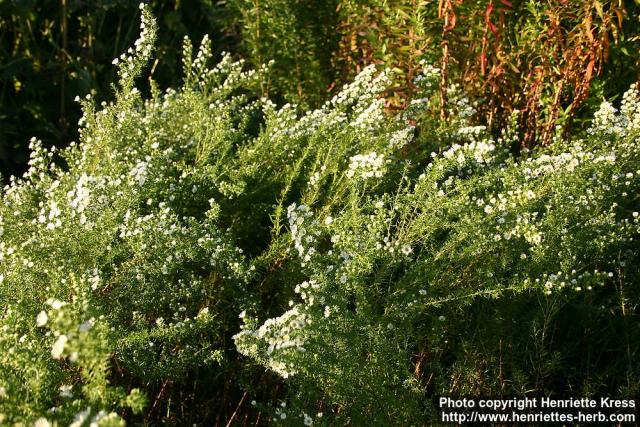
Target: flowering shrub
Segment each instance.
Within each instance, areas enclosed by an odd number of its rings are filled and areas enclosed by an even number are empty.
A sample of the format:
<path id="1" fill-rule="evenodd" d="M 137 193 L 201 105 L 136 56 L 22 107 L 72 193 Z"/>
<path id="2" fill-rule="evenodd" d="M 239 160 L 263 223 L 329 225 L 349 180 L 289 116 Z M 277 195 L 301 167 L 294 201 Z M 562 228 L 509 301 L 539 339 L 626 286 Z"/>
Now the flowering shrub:
<path id="1" fill-rule="evenodd" d="M 295 425 L 351 424 L 423 424 L 437 418 L 433 397 L 443 395 L 500 395 L 561 392 L 571 387 L 579 396 L 603 392 L 637 395 L 639 374 L 635 360 L 640 336 L 636 318 L 640 167 L 638 90 L 630 88 L 620 115 L 605 103 L 586 139 L 514 157 L 504 147 L 513 134 L 508 128 L 497 142 L 462 114 L 449 129 L 421 129 L 422 134 L 446 135 L 441 152 L 427 153 L 416 148 L 407 118 L 429 104 L 428 96 L 412 105 L 403 118 L 386 116 L 378 99 L 391 78 L 369 66 L 322 107 L 299 117 L 295 107 L 252 96 L 265 69 L 247 71 L 227 56 L 210 69 L 211 52 L 206 37 L 193 59 L 191 42 L 184 41 L 184 86 L 142 95 L 134 85 L 151 54 L 156 24 L 144 8 L 141 35 L 132 50 L 116 60 L 119 78 L 114 102 L 95 107 L 90 97 L 82 100 L 81 141 L 58 153 L 32 140 L 30 170 L 4 188 L 0 205 L 0 422 L 45 425 L 120 425 L 129 422 L 200 423 L 267 420 Z M 425 66 L 425 83 L 438 71 Z M 465 112 L 472 107 L 461 101 L 456 108 Z"/>

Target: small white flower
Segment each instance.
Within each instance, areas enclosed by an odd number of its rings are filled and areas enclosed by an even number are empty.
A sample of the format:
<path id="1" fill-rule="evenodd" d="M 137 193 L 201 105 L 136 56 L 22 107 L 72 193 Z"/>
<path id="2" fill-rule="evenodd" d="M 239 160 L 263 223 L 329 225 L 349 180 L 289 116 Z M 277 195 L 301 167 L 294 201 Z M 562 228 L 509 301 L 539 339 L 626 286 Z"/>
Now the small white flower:
<path id="1" fill-rule="evenodd" d="M 352 178 L 350 177 L 358 176 L 363 179 L 374 177 L 381 178 L 384 174 L 384 168 L 385 160 L 383 154 L 377 154 L 376 152 L 372 152 L 365 155 L 356 155 L 351 157 L 348 171 L 346 173 L 347 177 Z"/>
<path id="2" fill-rule="evenodd" d="M 304 422 L 303 420 L 305 426 L 312 426 L 313 422 L 313 420 L 310 416 L 305 413 L 303 413 L 304 418 Z"/>
<path id="3" fill-rule="evenodd" d="M 447 318 L 443 315 L 442 315 L 438 317 L 438 320 L 441 321 L 445 321 L 446 319 Z"/>
<path id="4" fill-rule="evenodd" d="M 59 387 L 60 396 L 64 398 L 68 398 L 72 397 L 72 391 L 71 393 L 72 387 L 72 385 L 63 385 Z"/>
<path id="5" fill-rule="evenodd" d="M 65 303 L 61 301 L 56 299 L 53 299 L 49 301 L 49 305 L 55 310 L 58 310 L 62 308 L 65 304 Z"/>
<path id="6" fill-rule="evenodd" d="M 38 419 L 37 419 L 34 424 L 33 426 L 36 427 L 51 427 L 51 424 L 46 418 L 42 417 Z"/>
<path id="7" fill-rule="evenodd" d="M 48 316 L 46 312 L 43 309 L 37 316 L 36 320 L 36 324 L 38 327 L 42 327 L 46 324 L 48 320 Z"/>
<path id="8" fill-rule="evenodd" d="M 69 427 L 81 427 L 85 422 L 91 414 L 91 407 L 88 407 L 84 410 L 79 412 L 75 414 L 74 420 L 70 425 Z"/>
<path id="9" fill-rule="evenodd" d="M 68 340 L 67 336 L 65 335 L 60 335 L 57 340 L 54 344 L 51 351 L 51 354 L 54 359 L 60 359 L 64 350 L 64 348 Z"/>

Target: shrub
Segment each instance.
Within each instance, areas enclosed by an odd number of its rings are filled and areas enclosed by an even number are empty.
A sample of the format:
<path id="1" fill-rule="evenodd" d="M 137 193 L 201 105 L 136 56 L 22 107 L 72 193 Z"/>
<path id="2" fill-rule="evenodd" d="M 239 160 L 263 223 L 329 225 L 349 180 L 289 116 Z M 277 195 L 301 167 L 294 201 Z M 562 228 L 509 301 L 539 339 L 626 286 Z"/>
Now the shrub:
<path id="1" fill-rule="evenodd" d="M 321 99 L 326 88 L 338 90 L 341 82 L 350 80 L 368 64 L 382 65 L 395 71 L 395 78 L 385 94 L 388 106 L 395 109 L 404 108 L 416 94 L 413 80 L 420 73 L 419 60 L 424 59 L 442 68 L 442 120 L 447 118 L 447 89 L 453 85 L 463 88 L 477 105 L 476 122 L 484 124 L 496 138 L 510 120 L 514 111 L 519 111 L 519 144 L 526 147 L 552 143 L 557 125 L 562 128 L 567 139 L 588 127 L 588 119 L 602 99 L 616 96 L 637 79 L 637 57 L 629 53 L 638 50 L 638 38 L 633 36 L 639 9 L 631 2 L 613 1 L 462 1 L 444 0 L 437 2 L 410 0 L 387 1 L 377 0 L 358 1 L 344 0 L 316 4 L 310 9 L 295 2 L 278 0 L 244 1 L 233 0 L 242 35 L 245 53 L 257 64 L 275 58 L 274 77 L 264 85 L 293 103 Z M 320 22 L 333 32 L 320 31 L 313 23 Z"/>
<path id="2" fill-rule="evenodd" d="M 190 40 L 184 40 L 184 84 L 161 93 L 153 83 L 148 97 L 136 89 L 135 81 L 150 58 L 156 26 L 145 8 L 140 37 L 129 53 L 115 60 L 119 78 L 114 101 L 97 107 L 91 98 L 82 100 L 81 141 L 60 152 L 33 140 L 29 172 L 5 187 L 0 205 L 0 300 L 0 418 L 11 423 L 122 425 L 124 421 L 174 424 L 271 421 L 295 424 L 423 424 L 437 419 L 434 397 L 556 393 L 636 395 L 638 391 L 636 300 L 638 215 L 640 94 L 634 86 L 625 95 L 619 113 L 604 103 L 585 139 L 514 156 L 502 147 L 517 136 L 507 128 L 499 142 L 471 122 L 461 101 L 449 126 L 422 127 L 421 138 L 433 135 L 439 150 L 433 153 L 415 146 L 412 120 L 432 105 L 426 95 L 401 116 L 387 116 L 381 96 L 393 78 L 369 66 L 321 108 L 299 116 L 291 105 L 279 107 L 255 94 L 266 70 L 247 71 L 227 55 L 210 69 L 211 50 L 205 37 L 194 59 Z M 426 66 L 418 85 L 428 92 L 438 70 Z"/>
<path id="3" fill-rule="evenodd" d="M 35 0 L 3 2 L 0 6 L 0 61 L 2 68 L 0 75 L 0 169 L 5 185 L 10 174 L 21 175 L 27 169 L 29 137 L 35 136 L 44 141 L 47 147 L 54 145 L 61 148 L 78 137 L 75 124 L 83 113 L 73 99 L 79 93 L 93 92 L 98 100 L 108 99 L 111 95 L 110 85 L 117 77 L 108 63 L 117 54 L 128 47 L 136 37 L 138 17 L 136 2 L 125 0 L 99 0 L 88 2 L 81 0 L 66 0 L 57 2 Z M 162 30 L 157 41 L 157 62 L 151 74 L 160 84 L 174 86 L 179 82 L 179 49 L 175 49 L 185 35 L 200 38 L 208 31 L 215 40 L 217 49 L 230 49 L 235 43 L 222 33 L 223 19 L 227 14 L 222 5 L 209 1 L 191 1 L 188 5 L 172 0 L 151 0 L 148 5 L 161 17 Z M 146 87 L 145 82 L 139 82 L 140 88 Z"/>
<path id="4" fill-rule="evenodd" d="M 239 35 L 239 49 L 255 67 L 273 60 L 272 72 L 264 76 L 260 83 L 262 95 L 283 98 L 290 102 L 299 104 L 307 108 L 319 106 L 324 100 L 327 90 L 336 77 L 336 73 L 331 64 L 331 57 L 338 43 L 335 27 L 337 23 L 336 9 L 340 2 L 336 0 L 231 0 L 225 3 L 225 10 L 229 17 L 227 24 L 228 32 Z"/>

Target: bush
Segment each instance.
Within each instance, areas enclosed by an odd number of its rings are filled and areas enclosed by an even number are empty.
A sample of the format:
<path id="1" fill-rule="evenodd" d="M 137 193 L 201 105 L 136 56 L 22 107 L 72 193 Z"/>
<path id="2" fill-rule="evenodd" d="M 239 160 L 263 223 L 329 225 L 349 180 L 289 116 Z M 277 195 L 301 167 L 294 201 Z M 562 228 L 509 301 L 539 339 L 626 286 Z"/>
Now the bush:
<path id="1" fill-rule="evenodd" d="M 125 0 L 67 0 L 56 2 L 40 0 L 1 2 L 0 7 L 0 62 L 2 66 L 0 74 L 0 169 L 5 185 L 10 175 L 21 175 L 27 169 L 29 137 L 35 136 L 44 141 L 47 147 L 54 146 L 61 148 L 77 138 L 76 124 L 83 112 L 73 100 L 78 93 L 94 93 L 97 100 L 110 99 L 111 85 L 116 76 L 109 64 L 114 55 L 127 48 L 135 38 L 139 19 L 136 2 Z M 219 50 L 232 48 L 236 43 L 221 31 L 227 14 L 223 7 L 210 1 L 191 1 L 188 5 L 172 0 L 151 0 L 148 5 L 162 18 L 160 23 L 163 29 L 157 40 L 157 62 L 151 73 L 161 85 L 176 86 L 179 82 L 179 50 L 175 49 L 185 35 L 200 38 L 207 32 L 212 34 Z M 139 87 L 144 88 L 147 82 L 140 82 Z"/>
<path id="2" fill-rule="evenodd" d="M 248 58 L 255 68 L 269 61 L 273 61 L 272 72 L 262 78 L 260 82 L 262 94 L 296 103 L 307 108 L 319 106 L 324 100 L 328 89 L 336 77 L 336 72 L 331 64 L 331 57 L 338 44 L 336 30 L 338 0 L 231 0 L 225 3 L 228 16 L 227 32 L 239 35 L 239 49 L 244 56 Z"/>
<path id="3" fill-rule="evenodd" d="M 412 121 L 429 106 L 429 81 L 438 79 L 437 70 L 427 65 L 418 85 L 427 92 L 402 116 L 387 116 L 380 98 L 393 76 L 369 66 L 322 107 L 300 117 L 290 105 L 279 106 L 255 95 L 266 70 L 248 71 L 228 56 L 210 69 L 211 50 L 205 37 L 194 59 L 190 42 L 185 40 L 184 85 L 161 93 L 152 83 L 149 97 L 136 90 L 135 80 L 150 59 L 156 26 L 145 8 L 140 37 L 130 52 L 116 60 L 119 79 L 114 102 L 97 107 L 90 97 L 84 100 L 80 143 L 59 152 L 33 140 L 29 172 L 5 187 L 0 208 L 0 300 L 0 418 L 11 423 L 120 425 L 125 421 L 175 424 L 272 421 L 295 424 L 422 424 L 437 421 L 436 396 L 559 394 L 570 388 L 577 395 L 637 395 L 638 367 L 633 363 L 640 333 L 637 322 L 637 263 L 640 94 L 634 86 L 625 94 L 620 114 L 604 103 L 586 139 L 512 156 L 505 148 L 517 136 L 509 129 L 496 141 L 480 126 L 472 126 L 463 101 L 449 127 L 425 122 L 420 138 L 433 137 L 439 154 L 415 145 Z"/>

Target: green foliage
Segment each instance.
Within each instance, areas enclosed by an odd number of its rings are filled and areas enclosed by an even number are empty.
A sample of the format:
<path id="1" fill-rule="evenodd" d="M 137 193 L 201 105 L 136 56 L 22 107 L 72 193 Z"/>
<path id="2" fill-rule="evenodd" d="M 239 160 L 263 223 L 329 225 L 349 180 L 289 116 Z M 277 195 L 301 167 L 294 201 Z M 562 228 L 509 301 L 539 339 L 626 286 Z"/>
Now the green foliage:
<path id="1" fill-rule="evenodd" d="M 378 0 L 356 1 L 244 0 L 180 2 L 169 0 L 155 0 L 148 2 L 159 19 L 160 32 L 156 59 L 150 66 L 150 74 L 161 88 L 179 85 L 179 43 L 185 35 L 197 41 L 210 32 L 216 59 L 223 50 L 245 57 L 254 69 L 272 60 L 272 72 L 260 81 L 261 94 L 276 101 L 297 103 L 304 111 L 321 105 L 325 98 L 371 63 L 393 69 L 396 77 L 384 95 L 390 108 L 403 108 L 415 96 L 414 78 L 420 74 L 420 58 L 446 69 L 443 90 L 452 83 L 464 88 L 477 107 L 477 121 L 486 124 L 496 137 L 517 109 L 521 111 L 519 128 L 524 146 L 551 142 L 557 124 L 563 127 L 567 138 L 574 127 L 582 130 L 601 101 L 618 95 L 637 79 L 639 42 L 635 32 L 639 9 L 634 1 L 478 1 Z M 64 0 L 59 2 L 27 1 L 0 3 L 0 169 L 7 183 L 9 174 L 19 175 L 26 170 L 28 137 L 34 136 L 60 148 L 78 137 L 75 124 L 82 112 L 72 101 L 76 94 L 92 92 L 98 100 L 110 100 L 114 69 L 107 64 L 135 38 L 136 18 L 135 3 L 119 0 L 82 1 Z M 149 88 L 145 80 L 138 85 L 145 94 Z M 446 40 L 448 49 L 446 56 L 441 45 Z"/>
<path id="2" fill-rule="evenodd" d="M 329 425 L 422 425 L 436 422 L 435 396 L 474 396 L 551 395 L 571 390 L 577 395 L 637 395 L 640 373 L 635 363 L 640 335 L 637 321 L 640 164 L 640 93 L 634 86 L 625 93 L 619 112 L 604 102 L 583 141 L 566 142 L 558 134 L 554 145 L 514 157 L 505 147 L 517 143 L 516 120 L 495 141 L 484 126 L 474 126 L 472 104 L 458 86 L 450 88 L 448 123 L 437 122 L 439 70 L 424 63 L 416 85 L 419 96 L 402 115 L 389 116 L 382 97 L 395 76 L 369 66 L 320 108 L 301 115 L 289 103 L 281 107 L 257 95 L 270 72 L 264 67 L 252 72 L 225 54 L 214 68 L 208 38 L 204 38 L 195 56 L 190 40 L 184 40 L 184 84 L 161 92 L 152 81 L 148 97 L 135 87 L 151 56 L 157 25 L 144 7 L 140 37 L 129 51 L 115 61 L 118 78 L 113 103 L 98 103 L 91 95 L 83 100 L 79 143 L 64 150 L 44 149 L 38 139 L 31 142 L 30 169 L 3 189 L 0 214 L 0 420 L 14 424 L 113 425 L 151 423 L 174 424 L 252 422 Z"/>
<path id="3" fill-rule="evenodd" d="M 227 25 L 232 28 L 231 32 L 240 35 L 242 50 L 251 60 L 253 66 L 256 67 L 273 60 L 273 72 L 260 81 L 263 95 L 272 95 L 283 96 L 289 101 L 298 103 L 306 107 L 319 105 L 324 99 L 327 89 L 335 78 L 331 63 L 331 56 L 337 45 L 336 24 L 336 8 L 340 2 L 336 0 L 231 0 L 226 3 L 229 11 L 233 17 Z"/>
<path id="4" fill-rule="evenodd" d="M 63 147 L 78 137 L 76 124 L 82 113 L 78 105 L 72 101 L 77 94 L 92 93 L 100 100 L 110 100 L 112 93 L 110 85 L 115 79 L 114 68 L 109 66 L 112 59 L 130 46 L 136 35 L 138 18 L 137 3 L 125 0 L 94 0 L 90 2 L 77 0 L 46 1 L 0 1 L 0 170 L 6 184 L 9 176 L 22 174 L 27 168 L 29 137 L 36 136 L 50 146 Z M 208 32 L 216 39 L 216 53 L 234 47 L 235 41 L 222 32 L 225 15 L 222 7 L 208 0 L 184 2 L 169 0 L 154 0 L 149 3 L 155 14 L 162 17 L 159 24 L 162 28 L 157 41 L 157 62 L 149 65 L 154 79 L 164 86 L 176 86 L 179 82 L 179 52 L 176 48 L 185 35 L 198 39 Z M 140 90 L 146 89 L 146 82 L 140 82 Z"/>
<path id="5" fill-rule="evenodd" d="M 448 87 L 453 84 L 465 89 L 473 103 L 477 104 L 476 121 L 485 124 L 495 137 L 505 127 L 514 111 L 521 111 L 518 130 L 523 136 L 519 144 L 527 147 L 550 143 L 558 125 L 568 138 L 574 129 L 583 130 L 588 126 L 588 120 L 602 100 L 618 95 L 638 78 L 637 55 L 630 53 L 638 50 L 639 45 L 633 29 L 638 21 L 638 6 L 632 1 L 609 0 L 605 1 L 459 1 L 381 0 L 328 2 L 326 8 L 304 1 L 315 13 L 311 22 L 323 22 L 325 28 L 335 29 L 335 34 L 315 30 L 316 26 L 310 25 L 308 10 L 298 2 L 278 0 L 235 1 L 241 31 L 245 54 L 257 65 L 274 58 L 275 81 L 263 84 L 289 101 L 315 105 L 311 100 L 321 98 L 325 88 L 339 88 L 340 84 L 351 79 L 368 64 L 382 65 L 395 71 L 395 80 L 384 95 L 391 108 L 403 108 L 416 94 L 413 79 L 420 74 L 419 61 L 425 59 L 443 69 L 441 89 L 445 95 Z"/>

